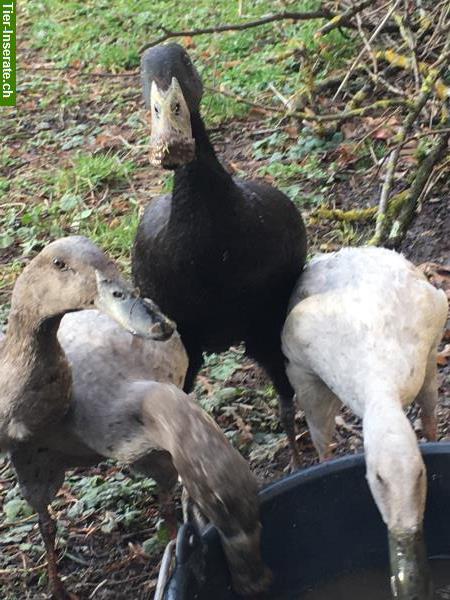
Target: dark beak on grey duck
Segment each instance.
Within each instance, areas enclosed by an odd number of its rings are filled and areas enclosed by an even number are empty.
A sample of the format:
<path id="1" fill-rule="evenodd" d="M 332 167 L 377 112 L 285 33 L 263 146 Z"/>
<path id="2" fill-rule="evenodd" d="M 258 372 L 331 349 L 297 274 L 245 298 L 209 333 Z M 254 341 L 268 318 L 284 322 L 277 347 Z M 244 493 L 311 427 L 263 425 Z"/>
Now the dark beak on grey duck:
<path id="1" fill-rule="evenodd" d="M 132 334 L 143 338 L 161 341 L 165 341 L 171 337 L 176 328 L 175 324 L 165 316 L 154 302 L 146 298 L 140 298 L 135 291 L 130 289 L 121 281 L 108 278 L 98 271 L 96 273 L 98 294 L 94 304 L 97 308 L 110 316 Z"/>
<path id="2" fill-rule="evenodd" d="M 177 44 L 168 44 L 151 48 L 143 54 L 141 64 L 141 74 L 144 98 L 149 113 L 151 125 L 150 154 L 150 161 L 153 166 L 169 169 L 175 169 L 192 161 L 195 156 L 195 142 L 192 135 L 191 114 L 198 110 L 203 91 L 202 83 L 199 75 L 185 50 Z"/>

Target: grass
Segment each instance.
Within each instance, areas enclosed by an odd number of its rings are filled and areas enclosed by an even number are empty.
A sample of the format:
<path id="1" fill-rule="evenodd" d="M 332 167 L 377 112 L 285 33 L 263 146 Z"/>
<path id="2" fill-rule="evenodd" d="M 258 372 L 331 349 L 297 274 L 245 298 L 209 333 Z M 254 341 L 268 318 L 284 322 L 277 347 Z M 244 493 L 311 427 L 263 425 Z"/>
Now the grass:
<path id="1" fill-rule="evenodd" d="M 240 22 L 237 2 L 199 0 L 181 10 L 177 0 L 157 0 L 151 3 L 151 12 L 147 0 L 137 0 L 130 5 L 128 0 L 84 2 L 53 0 L 42 0 L 36 3 L 28 2 L 25 9 L 32 24 L 31 47 L 48 54 L 56 66 L 82 68 L 88 71 L 105 70 L 116 72 L 137 68 L 139 64 L 139 49 L 143 44 L 160 36 L 162 27 L 173 30 L 188 30 L 221 23 Z M 351 52 L 352 45 L 337 29 L 320 41 L 314 37 L 318 22 L 294 23 L 287 21 L 249 30 L 177 40 L 188 46 L 208 86 L 218 87 L 222 85 L 227 89 L 243 96 L 256 99 L 267 90 L 267 83 L 272 82 L 285 96 L 294 93 L 304 81 L 304 74 L 308 71 L 297 57 L 298 53 L 306 54 L 310 62 L 321 56 L 320 68 L 315 67 L 317 76 L 322 76 L 335 67 Z M 204 103 L 207 115 L 213 122 L 245 113 L 247 108 L 223 96 L 206 93 Z M 259 0 L 245 5 L 246 17 L 253 19 L 284 8 L 285 3 Z M 296 10 L 315 10 L 320 4 L 319 0 L 305 0 L 288 3 Z"/>
<path id="2" fill-rule="evenodd" d="M 27 46 L 55 71 L 26 70 L 21 74 L 19 100 L 23 105 L 23 116 L 11 109 L 0 128 L 4 144 L 0 152 L 0 195 L 8 198 L 0 211 L 0 247 L 16 265 L 41 248 L 45 242 L 61 235 L 84 232 L 126 263 L 138 218 L 139 209 L 149 196 L 133 182 L 148 167 L 143 161 L 148 137 L 147 124 L 128 97 L 140 88 L 138 78 L 95 78 L 98 72 L 113 74 L 138 69 L 139 48 L 146 42 L 159 36 L 161 25 L 173 30 L 196 28 L 216 23 L 239 22 L 236 2 L 201 0 L 181 11 L 175 0 L 156 0 L 150 10 L 147 0 L 89 1 L 40 0 L 23 4 L 20 18 L 26 25 Z M 225 89 L 250 99 L 271 103 L 276 102 L 267 86 L 270 81 L 283 94 L 288 96 L 303 86 L 310 60 L 315 59 L 317 76 L 322 76 L 349 52 L 351 44 L 336 30 L 318 42 L 314 36 L 318 22 L 295 23 L 281 22 L 258 28 L 177 40 L 189 48 L 207 86 Z M 258 172 L 290 192 L 300 205 L 316 204 L 322 197 L 321 193 L 303 194 L 296 184 L 301 177 L 324 183 L 328 170 L 321 167 L 319 155 L 330 144 L 307 132 L 294 143 L 283 134 L 275 134 L 254 144 L 255 160 L 267 160 Z M 206 92 L 203 107 L 207 123 L 213 125 L 245 115 L 249 107 L 216 93 Z M 284 8 L 285 3 L 259 0 L 244 4 L 245 18 L 253 19 Z M 131 131 L 127 145 L 105 146 L 100 141 L 112 129 L 119 137 Z M 296 10 L 313 10 L 319 6 L 319 0 L 305 0 L 288 4 Z M 159 186 L 165 192 L 171 179 L 160 177 Z M 28 69 L 26 59 L 18 63 Z M 8 269 L 0 264 L 2 275 Z M 117 211 L 114 201 L 122 205 Z"/>
<path id="3" fill-rule="evenodd" d="M 116 184 L 129 179 L 135 169 L 135 166 L 132 161 L 121 161 L 117 155 L 101 154 L 96 155 L 81 153 L 77 153 L 73 159 L 70 167 L 59 170 L 53 177 L 53 185 L 57 196 L 66 197 L 70 194 L 72 198 L 77 196 L 81 198 L 86 193 L 92 191 L 97 191 L 108 184 Z M 60 205 L 63 210 L 68 201 L 66 200 L 65 205 L 61 199 Z"/>

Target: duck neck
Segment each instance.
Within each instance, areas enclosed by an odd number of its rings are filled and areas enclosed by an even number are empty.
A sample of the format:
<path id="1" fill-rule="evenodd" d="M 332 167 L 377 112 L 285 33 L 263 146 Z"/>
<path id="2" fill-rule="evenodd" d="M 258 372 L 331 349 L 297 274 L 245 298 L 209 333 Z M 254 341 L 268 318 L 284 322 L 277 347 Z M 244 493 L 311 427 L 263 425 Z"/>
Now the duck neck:
<path id="1" fill-rule="evenodd" d="M 64 352 L 59 343 L 57 337 L 57 332 L 63 315 L 50 316 L 46 318 L 42 318 L 28 310 L 19 307 L 12 309 L 9 316 L 8 327 L 5 342 L 4 349 L 6 353 L 16 360 L 30 364 L 52 361 L 59 361 L 60 357 L 65 357 Z"/>
<path id="2" fill-rule="evenodd" d="M 213 211 L 217 209 L 221 210 L 230 203 L 233 196 L 230 192 L 235 185 L 232 178 L 220 163 L 210 141 L 203 121 L 199 113 L 195 112 L 191 116 L 192 133 L 195 140 L 196 154 L 193 161 L 175 170 L 173 193 L 173 198 L 176 206 L 181 206 L 188 202 L 191 211 L 193 202 L 200 206 L 204 205 Z"/>
<path id="3" fill-rule="evenodd" d="M 255 585 L 255 595 L 268 584 L 268 575 L 260 555 L 260 534 L 259 509 L 257 495 L 257 484 L 250 471 L 247 463 L 231 445 L 212 419 L 200 408 L 194 400 L 173 386 L 164 384 L 137 382 L 133 386 L 149 391 L 148 402 L 143 402 L 143 420 L 146 425 L 146 430 L 153 444 L 169 452 L 174 465 L 190 498 L 203 516 L 218 529 L 237 591 L 250 592 Z"/>
<path id="4" fill-rule="evenodd" d="M 368 400 L 366 404 L 363 416 L 364 442 L 367 451 L 378 445 L 381 440 L 392 434 L 396 434 L 405 428 L 409 427 L 409 423 L 401 405 L 400 401 L 397 401 L 396 396 L 386 393 L 378 395 L 373 401 Z"/>
<path id="5" fill-rule="evenodd" d="M 67 410 L 72 388 L 71 371 L 64 352 L 56 337 L 62 315 L 43 318 L 27 310 L 18 307 L 11 310 L 6 337 L 1 347 L 0 360 L 0 381 L 5 382 L 0 391 L 0 441 L 19 441 L 27 438 L 32 433 L 61 418 Z"/>
<path id="6" fill-rule="evenodd" d="M 364 447 L 368 464 L 379 464 L 380 459 L 386 461 L 391 465 L 401 456 L 420 459 L 420 453 L 418 448 L 416 436 L 398 398 L 394 394 L 384 401 L 381 397 L 378 402 L 369 402 L 365 410 L 363 418 Z"/>

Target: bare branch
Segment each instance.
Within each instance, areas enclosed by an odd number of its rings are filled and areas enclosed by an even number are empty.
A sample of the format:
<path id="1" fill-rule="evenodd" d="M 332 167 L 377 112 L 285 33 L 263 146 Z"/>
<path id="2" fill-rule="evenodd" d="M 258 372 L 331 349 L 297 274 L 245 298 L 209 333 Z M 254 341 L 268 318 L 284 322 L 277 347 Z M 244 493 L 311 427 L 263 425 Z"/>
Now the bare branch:
<path id="1" fill-rule="evenodd" d="M 390 8 L 368 40 L 369 46 L 381 31 L 383 27 L 390 17 L 394 12 L 401 0 L 397 0 L 391 8 Z M 366 50 L 365 46 L 361 51 L 353 62 L 351 66 L 338 89 L 335 94 L 333 98 L 335 100 L 345 85 L 353 70 L 357 66 Z"/>
<path id="2" fill-rule="evenodd" d="M 448 40 L 442 54 L 429 70 L 429 73 L 422 85 L 420 93 L 412 108 L 406 117 L 404 124 L 397 135 L 398 143 L 390 155 L 384 183 L 382 188 L 377 219 L 375 234 L 370 244 L 376 245 L 383 244 L 386 238 L 387 232 L 389 225 L 386 215 L 389 199 L 391 193 L 396 166 L 400 155 L 400 151 L 414 123 L 434 90 L 434 85 L 448 65 L 450 57 L 450 50 L 447 49 L 450 44 L 450 40 Z"/>
<path id="3" fill-rule="evenodd" d="M 320 10 L 307 12 L 285 12 L 267 16 L 257 20 L 244 23 L 234 24 L 226 24 L 212 27 L 208 27 L 191 30 L 181 31 L 171 31 L 161 25 L 160 29 L 165 33 L 162 36 L 146 44 L 140 48 L 140 53 L 149 48 L 164 42 L 171 38 L 178 37 L 192 36 L 230 31 L 238 31 L 260 26 L 270 23 L 285 20 L 302 21 L 326 18 L 325 19 L 333 18 L 335 15 L 325 8 Z"/>
<path id="4" fill-rule="evenodd" d="M 217 88 L 210 86 L 204 86 L 207 91 L 214 93 L 219 94 L 232 99 L 237 102 L 243 103 L 247 105 L 255 108 L 262 112 L 271 113 L 275 113 L 285 115 L 286 111 L 285 109 L 264 105 L 246 99 L 239 95 L 233 93 L 221 88 Z"/>

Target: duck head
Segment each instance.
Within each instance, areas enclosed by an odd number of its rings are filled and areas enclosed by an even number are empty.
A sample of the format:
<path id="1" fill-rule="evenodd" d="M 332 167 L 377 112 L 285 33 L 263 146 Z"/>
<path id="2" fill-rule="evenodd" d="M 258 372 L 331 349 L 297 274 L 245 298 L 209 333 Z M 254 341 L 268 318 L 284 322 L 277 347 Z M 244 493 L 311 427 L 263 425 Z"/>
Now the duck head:
<path id="1" fill-rule="evenodd" d="M 164 340 L 169 338 L 175 330 L 175 325 L 165 317 L 151 300 L 141 298 L 122 278 L 116 266 L 98 247 L 85 237 L 73 236 L 56 240 L 44 248 L 29 264 L 18 279 L 14 288 L 12 299 L 12 310 L 22 310 L 39 324 L 61 317 L 66 313 L 84 309 L 96 308 L 110 316 L 132 334 L 155 340 Z"/>
<path id="2" fill-rule="evenodd" d="M 150 161 L 152 165 L 169 169 L 173 169 L 193 161 L 195 154 L 195 142 L 192 135 L 191 114 L 198 112 L 200 103 L 203 93 L 203 87 L 201 79 L 188 54 L 179 44 L 172 43 L 151 48 L 143 54 L 141 62 L 141 74 L 145 104 L 149 112 L 151 127 L 150 154 Z"/>
<path id="3" fill-rule="evenodd" d="M 388 528 L 392 591 L 395 598 L 399 600 L 429 600 L 433 597 L 431 580 L 423 534 L 423 520 L 427 490 L 426 471 L 417 443 L 416 437 L 405 415 L 399 407 L 398 417 L 393 421 L 387 414 L 384 422 L 386 429 L 382 435 L 376 434 L 373 427 L 366 431 L 366 417 L 364 428 L 364 439 L 367 469 L 367 478 L 373 497 Z"/>

